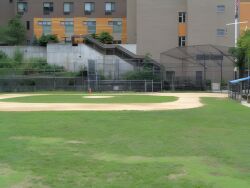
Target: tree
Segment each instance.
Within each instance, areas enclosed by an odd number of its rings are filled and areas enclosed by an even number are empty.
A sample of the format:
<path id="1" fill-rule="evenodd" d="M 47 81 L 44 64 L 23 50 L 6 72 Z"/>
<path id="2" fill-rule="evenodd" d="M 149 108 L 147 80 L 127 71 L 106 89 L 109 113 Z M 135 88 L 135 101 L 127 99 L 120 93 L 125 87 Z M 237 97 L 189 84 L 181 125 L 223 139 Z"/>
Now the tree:
<path id="1" fill-rule="evenodd" d="M 25 27 L 21 20 L 20 16 L 17 16 L 15 17 L 9 21 L 7 26 L 1 28 L 0 31 L 0 37 L 1 35 L 0 41 L 9 45 L 19 45 L 23 43 L 25 41 L 26 37 L 26 32 Z"/>
<path id="2" fill-rule="evenodd" d="M 109 32 L 102 32 L 97 36 L 97 40 L 105 44 L 112 44 L 113 42 L 113 38 L 110 34 Z"/>
<path id="3" fill-rule="evenodd" d="M 247 30 L 239 39 L 237 45 L 238 46 L 234 48 L 230 48 L 230 53 L 235 57 L 237 61 L 236 64 L 239 69 L 240 78 L 244 77 L 245 72 L 246 68 L 248 65 L 247 63 L 250 58 L 250 30 Z"/>

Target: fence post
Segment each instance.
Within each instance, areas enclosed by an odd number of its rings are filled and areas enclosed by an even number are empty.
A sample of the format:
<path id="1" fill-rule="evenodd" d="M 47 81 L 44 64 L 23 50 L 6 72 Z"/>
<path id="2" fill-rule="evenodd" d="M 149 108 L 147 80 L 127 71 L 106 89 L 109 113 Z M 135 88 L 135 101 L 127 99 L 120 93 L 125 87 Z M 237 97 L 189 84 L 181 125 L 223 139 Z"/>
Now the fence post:
<path id="1" fill-rule="evenodd" d="M 163 84 L 162 79 L 160 85 L 161 83 L 161 93 L 163 90 Z"/>
<path id="2" fill-rule="evenodd" d="M 55 63 L 54 66 L 54 80 L 53 78 L 54 82 L 54 91 L 56 88 L 56 84 L 55 71 Z"/>
<path id="3" fill-rule="evenodd" d="M 147 92 L 147 84 L 145 79 L 144 82 L 144 91 Z"/>
<path id="4" fill-rule="evenodd" d="M 152 89 L 151 87 L 153 93 L 154 91 L 154 81 L 152 79 Z"/>

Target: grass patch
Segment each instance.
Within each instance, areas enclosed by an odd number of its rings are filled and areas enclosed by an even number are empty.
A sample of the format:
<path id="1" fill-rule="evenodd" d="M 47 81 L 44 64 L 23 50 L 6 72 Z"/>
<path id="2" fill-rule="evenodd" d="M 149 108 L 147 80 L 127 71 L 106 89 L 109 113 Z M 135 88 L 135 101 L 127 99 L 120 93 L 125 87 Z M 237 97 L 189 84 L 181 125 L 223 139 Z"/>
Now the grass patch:
<path id="1" fill-rule="evenodd" d="M 161 96 L 137 95 L 114 95 L 110 94 L 109 96 L 114 96 L 111 98 L 101 98 L 95 99 L 83 98 L 86 96 L 90 96 L 88 95 L 78 95 L 64 94 L 58 95 L 60 94 L 55 94 L 53 95 L 48 95 L 32 96 L 20 97 L 5 99 L 0 100 L 1 101 L 8 102 L 12 102 L 33 103 L 156 103 L 171 102 L 177 100 L 177 97 Z M 105 96 L 103 94 L 99 96 Z"/>
<path id="2" fill-rule="evenodd" d="M 66 188 L 71 187 L 77 188 L 84 187 L 106 188 L 115 187 L 124 187 L 193 188 L 245 188 L 250 187 L 250 132 L 249 115 L 250 109 L 228 99 L 213 99 L 208 98 L 201 100 L 207 105 L 202 108 L 189 110 L 181 110 L 150 112 L 62 112 L 0 112 L 0 187 L 11 187 L 23 185 L 37 185 L 36 187 Z"/>

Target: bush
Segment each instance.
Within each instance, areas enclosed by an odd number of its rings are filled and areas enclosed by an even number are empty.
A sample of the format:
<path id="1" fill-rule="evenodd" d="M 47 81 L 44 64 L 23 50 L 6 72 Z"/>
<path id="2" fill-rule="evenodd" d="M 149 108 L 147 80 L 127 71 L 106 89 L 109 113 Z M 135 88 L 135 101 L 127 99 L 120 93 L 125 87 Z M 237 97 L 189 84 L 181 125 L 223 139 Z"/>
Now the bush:
<path id="1" fill-rule="evenodd" d="M 58 43 L 59 41 L 58 37 L 55 35 L 42 35 L 38 40 L 38 44 L 41 46 L 45 46 L 46 47 L 48 43 Z"/>
<path id="2" fill-rule="evenodd" d="M 101 33 L 97 36 L 97 40 L 101 42 L 101 43 L 108 44 L 112 44 L 113 42 L 113 38 L 110 34 L 110 33 L 107 32 L 103 32 Z"/>
<path id="3" fill-rule="evenodd" d="M 16 49 L 14 53 L 13 59 L 15 63 L 20 64 L 23 62 L 24 56 L 22 52 L 18 49 Z"/>
<path id="4" fill-rule="evenodd" d="M 2 51 L 0 51 L 0 60 L 4 60 L 8 58 L 7 54 Z"/>
<path id="5" fill-rule="evenodd" d="M 0 68 L 12 68 L 13 66 L 13 61 L 14 60 L 10 59 L 9 58 L 6 53 L 5 53 L 1 51 L 0 52 Z"/>
<path id="6" fill-rule="evenodd" d="M 127 80 L 151 80 L 158 81 L 161 79 L 157 76 L 152 74 L 154 73 L 151 71 L 146 70 L 142 70 L 140 71 L 131 71 L 124 75 L 124 79 Z"/>

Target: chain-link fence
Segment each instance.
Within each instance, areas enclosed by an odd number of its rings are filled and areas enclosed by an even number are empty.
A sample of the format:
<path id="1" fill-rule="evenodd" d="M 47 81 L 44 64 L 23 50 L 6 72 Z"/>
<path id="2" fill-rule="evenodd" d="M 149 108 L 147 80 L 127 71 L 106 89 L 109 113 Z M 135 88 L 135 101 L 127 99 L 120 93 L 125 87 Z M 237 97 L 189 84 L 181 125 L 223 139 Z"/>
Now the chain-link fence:
<path id="1" fill-rule="evenodd" d="M 235 66 L 235 62 L 229 51 L 228 47 L 209 45 L 198 45 L 196 46 L 178 47 L 165 52 L 161 54 L 161 64 L 164 65 L 164 72 L 163 76 L 165 80 L 169 83 L 169 87 L 177 89 L 197 89 L 206 90 L 215 89 L 219 90 L 228 88 L 228 82 L 234 79 L 235 74 L 234 70 Z"/>
<path id="2" fill-rule="evenodd" d="M 0 78 L 0 92 L 18 92 L 41 91 L 51 91 L 55 90 L 74 91 L 89 91 L 90 89 L 95 92 L 114 91 L 124 91 L 145 92 L 154 92 L 163 91 L 164 83 L 160 81 L 157 82 L 152 80 L 141 80 L 143 81 L 137 80 L 87 80 L 82 77 L 18 77 L 12 78 Z"/>

